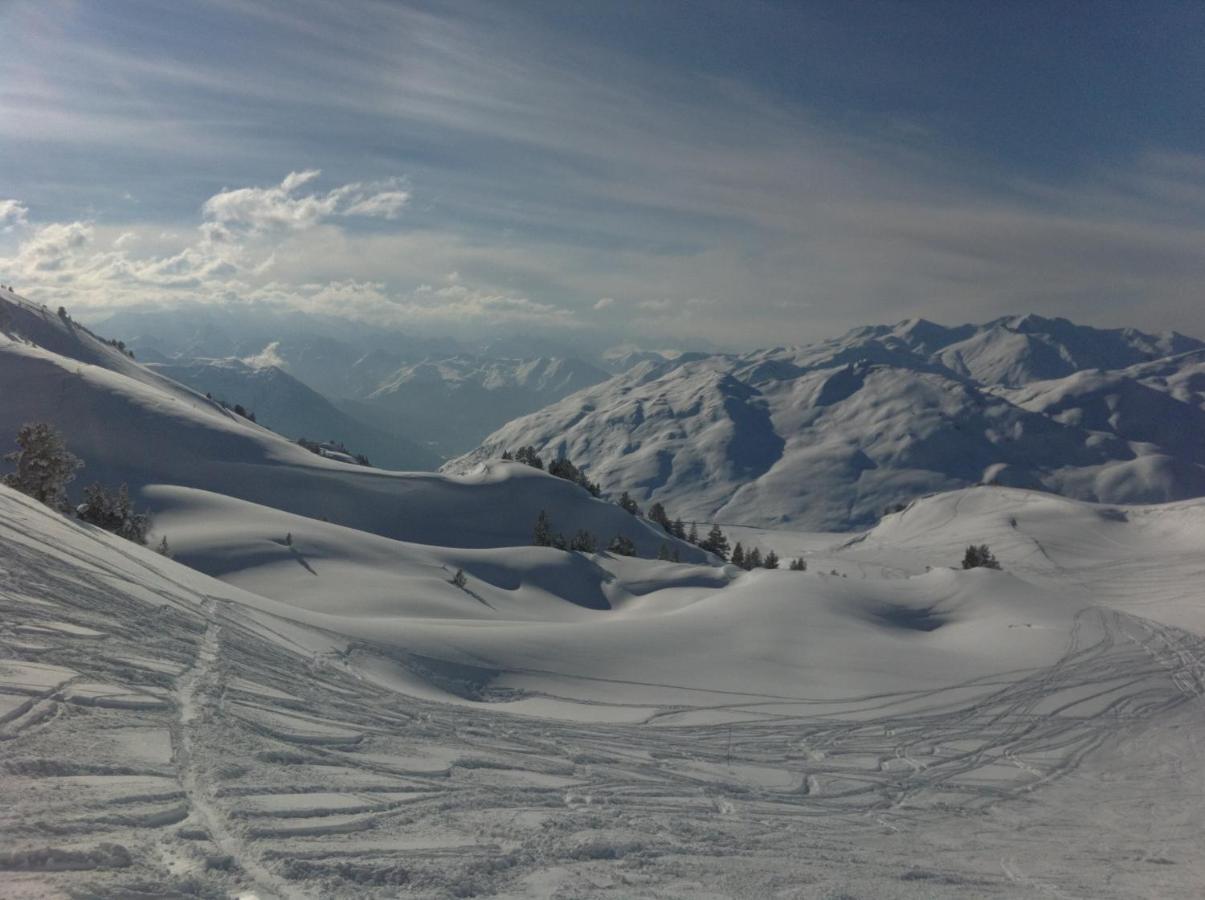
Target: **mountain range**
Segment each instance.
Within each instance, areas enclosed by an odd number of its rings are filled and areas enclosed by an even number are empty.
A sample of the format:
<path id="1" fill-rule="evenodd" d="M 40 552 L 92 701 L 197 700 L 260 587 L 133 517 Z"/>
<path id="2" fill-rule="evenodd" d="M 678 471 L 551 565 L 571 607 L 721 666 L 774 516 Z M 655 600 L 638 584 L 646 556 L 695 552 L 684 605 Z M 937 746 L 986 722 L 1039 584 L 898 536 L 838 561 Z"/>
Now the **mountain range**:
<path id="1" fill-rule="evenodd" d="M 505 451 L 529 444 L 546 457 L 568 457 L 611 495 L 627 490 L 642 503 L 659 502 L 687 520 L 834 530 L 861 527 L 921 495 L 979 484 L 997 484 L 1051 491 L 1098 502 L 1155 502 L 1205 495 L 1205 343 L 1176 333 L 1153 335 L 1130 329 L 1098 329 L 1030 315 L 950 328 L 920 319 L 856 330 L 817 344 L 736 354 L 686 354 L 674 359 L 646 359 L 625 372 L 497 429 L 478 449 L 445 465 L 446 472 L 465 472 Z"/>

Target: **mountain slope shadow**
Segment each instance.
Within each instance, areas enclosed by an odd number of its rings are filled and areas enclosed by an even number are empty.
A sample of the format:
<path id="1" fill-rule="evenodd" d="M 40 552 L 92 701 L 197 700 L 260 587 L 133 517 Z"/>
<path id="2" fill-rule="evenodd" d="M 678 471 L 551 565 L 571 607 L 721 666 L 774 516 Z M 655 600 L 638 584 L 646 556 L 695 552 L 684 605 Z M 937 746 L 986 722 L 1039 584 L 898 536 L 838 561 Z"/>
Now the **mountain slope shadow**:
<path id="1" fill-rule="evenodd" d="M 724 375 L 718 386 L 723 395 L 724 410 L 732 423 L 732 436 L 726 447 L 726 457 L 735 470 L 750 478 L 755 478 L 766 472 L 781 458 L 785 445 L 783 438 L 777 434 L 771 419 L 769 409 L 758 390 L 743 383 L 730 375 Z"/>

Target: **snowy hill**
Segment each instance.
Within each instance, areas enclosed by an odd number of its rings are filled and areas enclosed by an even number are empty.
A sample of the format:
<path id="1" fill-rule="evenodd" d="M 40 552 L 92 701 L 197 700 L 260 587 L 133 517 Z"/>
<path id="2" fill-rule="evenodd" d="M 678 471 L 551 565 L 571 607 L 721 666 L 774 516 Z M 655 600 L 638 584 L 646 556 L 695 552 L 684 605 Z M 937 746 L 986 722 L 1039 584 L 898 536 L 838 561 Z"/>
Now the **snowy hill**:
<path id="1" fill-rule="evenodd" d="M 517 464 L 487 465 L 466 478 L 387 472 L 323 458 L 221 406 L 198 393 L 140 365 L 95 336 L 41 308 L 12 297 L 0 298 L 0 426 L 12 439 L 23 422 L 47 421 L 62 431 L 71 450 L 87 463 L 74 491 L 94 480 L 115 484 L 126 482 L 136 491 L 154 483 L 193 487 L 394 538 L 457 547 L 529 546 L 538 511 L 547 510 L 557 530 L 589 529 L 604 542 L 621 533 L 627 534 L 645 556 L 655 556 L 665 536 L 660 529 L 586 493 L 577 486 Z M 702 559 L 701 552 L 683 545 L 684 559 Z M 64 355 L 44 349 L 41 342 L 71 354 Z"/>
<path id="2" fill-rule="evenodd" d="M 1032 316 L 950 329 L 919 320 L 864 330 L 808 347 L 645 363 L 494 432 L 477 451 L 444 467 L 450 473 L 530 443 L 546 456 L 567 456 L 610 494 L 628 490 L 642 502 L 660 501 L 674 514 L 690 519 L 752 525 L 780 523 L 819 529 L 853 528 L 876 520 L 884 509 L 926 494 L 985 482 L 1040 489 L 1101 502 L 1155 502 L 1205 495 L 1205 442 L 1201 442 L 1201 343 L 1178 335 L 1152 336 L 1129 330 L 1103 331 Z M 1033 381 L 1039 375 L 1104 362 L 1116 368 L 1077 371 L 1054 381 Z M 1168 350 L 1180 355 L 1147 359 Z"/>
<path id="3" fill-rule="evenodd" d="M 1194 784 L 1205 761 L 1201 709 L 1205 675 L 1199 571 L 1205 505 L 1107 509 L 1019 491 L 980 489 L 922 501 L 856 540 L 810 535 L 810 572 L 747 572 L 603 557 L 579 569 L 557 550 L 468 551 L 400 543 L 198 491 L 156 487 L 179 557 L 221 581 L 63 517 L 0 487 L 0 735 L 4 812 L 0 816 L 0 892 L 7 896 L 610 897 L 770 897 L 787 885 L 806 885 L 819 896 L 1016 896 L 1195 897 L 1205 873 L 1198 840 L 1205 818 Z M 923 570 L 956 555 L 969 536 L 993 541 L 1006 571 Z M 1159 590 L 1121 597 L 1095 589 L 1118 575 Z M 464 592 L 447 583 L 452 565 L 472 572 Z M 591 580 L 606 604 L 572 600 Z M 448 529 L 473 523 L 464 511 L 446 516 Z"/>
<path id="4" fill-rule="evenodd" d="M 152 370 L 231 405 L 238 403 L 256 414 L 258 422 L 287 437 L 340 442 L 352 451 L 366 455 L 378 467 L 399 470 L 428 470 L 438 466 L 438 457 L 412 440 L 377 429 L 353 418 L 337 408 L 329 401 L 275 365 L 250 363 L 236 358 L 222 358 L 148 364 Z"/>

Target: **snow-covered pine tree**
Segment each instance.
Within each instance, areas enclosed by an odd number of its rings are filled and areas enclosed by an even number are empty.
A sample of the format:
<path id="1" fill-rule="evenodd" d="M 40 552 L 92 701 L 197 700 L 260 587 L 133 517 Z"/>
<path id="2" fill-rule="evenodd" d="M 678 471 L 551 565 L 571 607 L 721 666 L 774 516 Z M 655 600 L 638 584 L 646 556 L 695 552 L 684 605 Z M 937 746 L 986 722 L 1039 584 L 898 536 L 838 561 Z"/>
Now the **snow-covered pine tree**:
<path id="1" fill-rule="evenodd" d="M 760 550 L 755 547 L 746 555 L 746 568 L 751 570 L 762 566 L 762 558 Z"/>
<path id="2" fill-rule="evenodd" d="M 762 566 L 767 569 L 778 569 L 780 565 L 780 561 L 778 556 L 772 549 L 766 554 Z"/>
<path id="3" fill-rule="evenodd" d="M 29 423 L 21 427 L 17 437 L 18 449 L 6 455 L 5 460 L 16 464 L 16 471 L 4 476 L 3 483 L 58 511 L 67 511 L 66 486 L 75 478 L 75 472 L 84 464 L 67 450 L 61 434 L 52 426 L 46 423 Z"/>
<path id="4" fill-rule="evenodd" d="M 98 482 L 85 488 L 83 502 L 76 509 L 78 519 L 98 526 L 128 540 L 140 544 L 146 544 L 146 535 L 149 525 L 149 517 L 134 510 L 126 484 L 122 484 L 117 491 L 111 492 Z"/>
<path id="5" fill-rule="evenodd" d="M 745 553 L 742 544 L 738 541 L 733 548 L 730 560 L 733 565 L 743 568 L 745 563 Z"/>

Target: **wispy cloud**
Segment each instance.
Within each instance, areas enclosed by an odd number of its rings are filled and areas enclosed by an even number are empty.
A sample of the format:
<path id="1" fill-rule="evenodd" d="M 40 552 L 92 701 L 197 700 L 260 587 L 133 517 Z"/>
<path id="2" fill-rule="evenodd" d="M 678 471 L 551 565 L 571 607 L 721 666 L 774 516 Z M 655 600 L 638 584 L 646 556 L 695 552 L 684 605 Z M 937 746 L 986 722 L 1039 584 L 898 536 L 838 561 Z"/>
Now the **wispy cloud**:
<path id="1" fill-rule="evenodd" d="M 707 13 L 738 30 L 762 15 L 758 45 L 720 42 L 741 65 L 714 65 L 675 31 L 605 35 L 529 9 L 457 0 L 437 6 L 357 4 L 354 14 L 322 2 L 267 4 L 237 1 L 167 9 L 152 19 L 119 0 L 100 7 L 15 3 L 22 19 L 0 60 L 0 137 L 7 147 L 0 192 L 24 202 L 0 209 L 0 253 L 13 281 L 83 304 L 266 297 L 275 302 L 445 322 L 515 321 L 630 328 L 684 342 L 698 337 L 733 345 L 801 340 L 856 324 L 921 314 L 942 319 L 975 319 L 1030 309 L 1108 324 L 1131 322 L 1205 332 L 1198 286 L 1205 266 L 1205 154 L 1142 140 L 1058 170 L 1009 163 L 954 140 L 966 128 L 914 105 L 878 108 L 850 93 L 845 106 L 817 102 L 825 90 L 869 84 L 871 97 L 887 96 L 900 78 L 919 91 L 947 84 L 899 47 L 870 47 L 852 67 L 821 22 L 798 31 L 807 55 L 774 34 L 797 16 L 769 6 L 743 10 L 717 2 Z M 459 294 L 443 275 L 460 272 Z"/>

